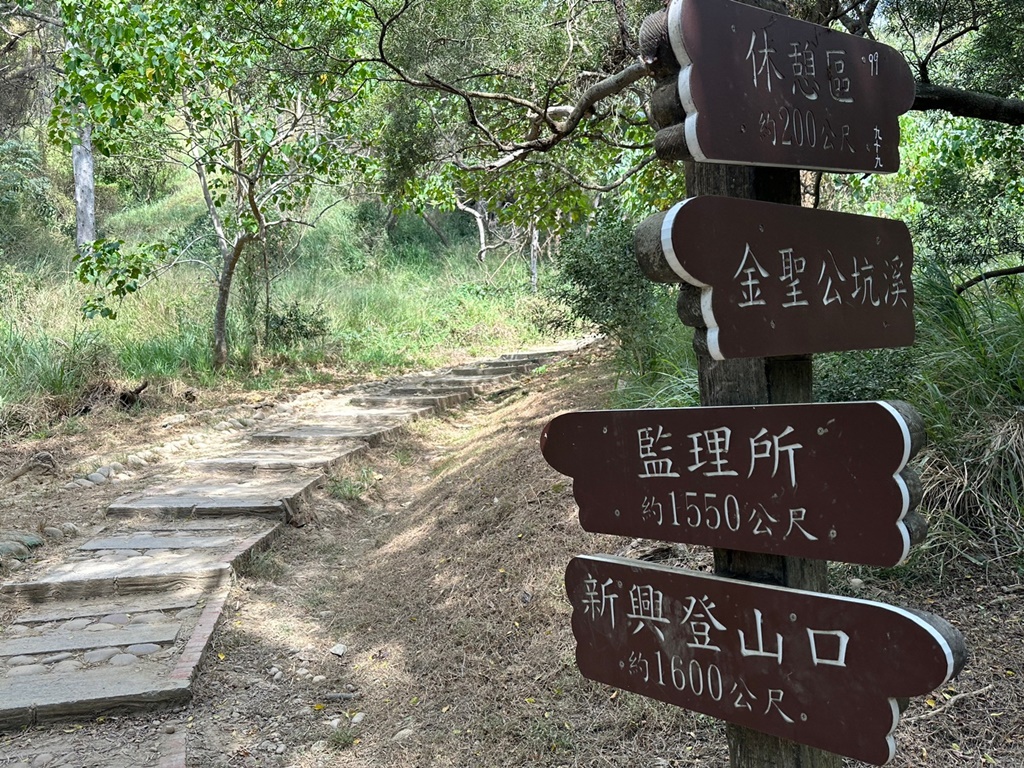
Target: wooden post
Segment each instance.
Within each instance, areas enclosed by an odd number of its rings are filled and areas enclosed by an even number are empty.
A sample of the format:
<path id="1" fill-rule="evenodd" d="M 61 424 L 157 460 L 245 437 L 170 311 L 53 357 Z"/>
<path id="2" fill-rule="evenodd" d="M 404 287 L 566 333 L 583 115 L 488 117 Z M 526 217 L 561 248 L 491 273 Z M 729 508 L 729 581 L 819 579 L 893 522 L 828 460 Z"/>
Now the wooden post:
<path id="1" fill-rule="evenodd" d="M 812 364 L 810 356 L 787 358 L 761 358 L 715 361 L 707 352 L 702 329 L 696 329 L 694 343 L 698 354 L 700 397 L 703 406 L 812 402 Z M 798 170 L 706 164 L 685 160 L 686 191 L 688 196 L 716 195 L 798 205 L 802 202 Z M 661 157 L 684 160 L 688 154 L 678 126 L 685 114 L 674 90 L 679 67 L 668 43 L 666 15 L 662 12 L 647 18 L 641 31 L 641 44 L 659 88 L 652 102 L 653 117 L 662 129 L 657 144 Z M 716 549 L 714 555 L 716 574 L 735 578 L 827 593 L 827 562 Z M 727 730 L 731 768 L 840 768 L 842 761 L 839 756 L 728 723 Z M 701 315 L 691 303 L 698 298 L 696 291 L 682 291 L 680 314 L 697 318 Z M 746 4 L 778 11 L 778 5 L 764 0 L 743 0 Z"/>

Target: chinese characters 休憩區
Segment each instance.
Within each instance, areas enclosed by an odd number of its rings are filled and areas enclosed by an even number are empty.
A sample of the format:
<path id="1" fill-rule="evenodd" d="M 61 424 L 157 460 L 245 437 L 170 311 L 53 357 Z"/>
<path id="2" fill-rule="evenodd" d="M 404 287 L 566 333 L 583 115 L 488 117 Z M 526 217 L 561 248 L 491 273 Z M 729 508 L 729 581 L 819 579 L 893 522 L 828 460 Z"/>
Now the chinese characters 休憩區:
<path id="1" fill-rule="evenodd" d="M 808 260 L 790 248 L 777 249 L 777 257 L 769 259 L 758 259 L 748 242 L 732 279 L 738 281 L 739 296 L 738 307 L 743 308 L 768 305 L 762 288 L 775 276 L 785 285 L 785 300 L 779 305 L 786 309 L 810 305 L 819 301 L 824 306 L 850 304 L 878 307 L 908 307 L 908 292 L 905 262 L 898 253 L 877 264 L 867 257 L 855 255 L 848 258 L 848 267 L 827 248 L 819 269 L 812 269 L 808 274 Z M 774 275 L 770 268 L 777 270 Z"/>
<path id="2" fill-rule="evenodd" d="M 834 124 L 825 105 L 854 105 L 854 71 L 847 48 L 828 46 L 821 50 L 815 41 L 803 40 L 778 43 L 770 37 L 768 28 L 751 31 L 744 59 L 750 63 L 750 78 L 754 89 L 768 95 L 784 93 L 803 100 L 803 104 L 783 104 L 758 111 L 758 137 L 774 146 L 793 146 L 852 154 L 857 151 L 851 136 L 851 125 L 846 122 Z M 861 59 L 867 68 L 867 78 L 879 77 L 881 52 L 876 50 Z M 876 125 L 873 138 L 866 148 L 875 152 L 875 169 L 883 169 L 880 131 Z"/>
<path id="3" fill-rule="evenodd" d="M 744 680 L 743 670 L 733 670 L 736 680 L 729 679 L 715 661 L 728 643 L 744 658 L 758 665 L 757 659 L 770 660 L 785 678 L 792 674 L 785 651 L 795 643 L 804 643 L 813 668 L 824 666 L 846 668 L 850 637 L 843 629 L 821 629 L 797 625 L 795 614 L 781 632 L 766 628 L 763 611 L 753 607 L 744 615 L 744 626 L 731 630 L 715 615 L 716 603 L 708 596 L 687 595 L 677 602 L 684 614 L 676 620 L 665 612 L 670 602 L 662 592 L 649 584 L 632 583 L 627 591 L 624 583 L 606 579 L 603 583 L 588 573 L 581 602 L 583 613 L 593 622 L 608 621 L 611 627 L 632 636 L 647 630 L 664 646 L 676 647 L 681 640 L 689 650 L 688 659 L 658 650 L 652 654 L 634 650 L 620 665 L 645 683 L 671 687 L 699 698 L 706 696 L 717 702 L 733 700 L 733 706 L 753 712 L 755 703 L 764 704 L 763 716 L 776 714 L 789 724 L 794 721 L 782 708 L 785 697 L 784 687 L 768 688 L 755 694 Z M 616 612 L 625 612 L 625 622 L 616 623 Z M 703 652 L 711 656 L 698 657 Z"/>

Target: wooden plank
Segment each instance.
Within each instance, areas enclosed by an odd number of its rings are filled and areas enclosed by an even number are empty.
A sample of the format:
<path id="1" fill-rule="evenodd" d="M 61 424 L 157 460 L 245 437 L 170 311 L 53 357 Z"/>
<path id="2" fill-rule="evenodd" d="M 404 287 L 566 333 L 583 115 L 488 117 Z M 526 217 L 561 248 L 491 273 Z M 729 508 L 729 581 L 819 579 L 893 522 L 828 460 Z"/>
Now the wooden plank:
<path id="1" fill-rule="evenodd" d="M 709 195 L 682 201 L 666 213 L 653 216 L 639 226 L 635 238 L 636 258 L 650 279 L 686 283 L 700 289 L 699 320 L 680 314 L 684 321 L 707 328 L 707 349 L 714 359 L 779 356 L 835 351 L 910 346 L 914 340 L 912 267 L 913 249 L 909 231 L 901 221 Z"/>
<path id="2" fill-rule="evenodd" d="M 566 571 L 566 589 L 573 607 L 572 627 L 577 641 L 576 660 L 583 676 L 782 738 L 874 764 L 886 764 L 895 754 L 893 731 L 900 716 L 896 698 L 928 693 L 958 674 L 967 659 L 962 636 L 941 618 L 864 600 L 750 583 L 614 557 L 575 557 Z"/>
<path id="3" fill-rule="evenodd" d="M 691 156 L 701 162 L 787 167 L 843 172 L 893 173 L 899 169 L 899 116 L 912 107 L 916 88 L 908 63 L 898 51 L 880 43 L 728 0 L 671 0 L 668 13 L 668 30 L 673 50 L 682 69 L 678 79 L 679 98 L 686 112 L 685 139 Z"/>
<path id="4" fill-rule="evenodd" d="M 577 412 L 559 415 L 545 427 L 541 443 L 544 456 L 556 470 L 573 477 L 582 526 L 588 531 L 798 557 L 885 566 L 900 564 L 927 530 L 923 518 L 908 515 L 915 504 L 916 477 L 905 467 L 924 439 L 920 417 L 906 403 L 862 402 Z"/>
<path id="5" fill-rule="evenodd" d="M 0 642 L 0 657 L 10 657 L 22 655 L 36 655 L 60 652 L 112 647 L 124 647 L 135 644 L 150 643 L 165 644 L 174 642 L 181 627 L 181 622 L 168 623 L 127 625 L 123 629 L 112 630 L 64 632 L 55 632 L 33 637 L 22 637 Z"/>

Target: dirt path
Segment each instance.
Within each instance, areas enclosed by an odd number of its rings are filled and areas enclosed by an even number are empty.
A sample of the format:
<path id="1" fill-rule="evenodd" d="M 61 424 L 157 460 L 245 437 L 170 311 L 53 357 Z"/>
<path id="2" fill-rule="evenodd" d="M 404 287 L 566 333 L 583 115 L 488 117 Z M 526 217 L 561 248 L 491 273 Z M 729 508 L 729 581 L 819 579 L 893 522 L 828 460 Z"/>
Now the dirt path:
<path id="1" fill-rule="evenodd" d="M 369 452 L 332 479 L 316 505 L 317 523 L 288 531 L 237 580 L 190 705 L 177 711 L 102 718 L 100 722 L 0 735 L 0 766 L 11 766 L 32 744 L 54 745 L 49 765 L 113 767 L 159 765 L 159 755 L 184 739 L 191 766 L 350 766 L 364 768 L 424 766 L 725 766 L 727 761 L 723 727 L 710 719 L 582 680 L 577 672 L 562 579 L 565 566 L 574 554 L 604 552 L 682 558 L 689 567 L 708 568 L 708 554 L 584 534 L 578 525 L 569 481 L 546 466 L 537 447 L 541 426 L 563 410 L 603 407 L 614 380 L 600 353 L 584 353 L 537 374 L 517 388 L 415 424 L 401 437 Z M 863 580 L 857 595 L 930 610 L 949 619 L 965 633 L 973 655 L 960 679 L 933 697 L 912 702 L 897 732 L 897 766 L 1024 765 L 1020 675 L 1024 675 L 1024 608 L 1016 574 L 980 572 L 943 583 L 909 582 L 868 569 L 836 569 L 834 590 L 851 593 L 851 578 Z M 47 491 L 20 489 L 0 516 L 46 514 Z M 96 507 L 61 512 L 89 520 Z"/>

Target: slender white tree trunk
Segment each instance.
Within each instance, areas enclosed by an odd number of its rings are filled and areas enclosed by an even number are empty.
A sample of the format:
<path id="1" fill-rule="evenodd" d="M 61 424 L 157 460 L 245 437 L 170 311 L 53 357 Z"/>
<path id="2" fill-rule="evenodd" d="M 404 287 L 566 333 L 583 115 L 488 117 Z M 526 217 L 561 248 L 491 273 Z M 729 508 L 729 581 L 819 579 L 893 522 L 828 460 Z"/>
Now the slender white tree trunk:
<path id="1" fill-rule="evenodd" d="M 92 142 L 92 125 L 87 123 L 79 130 L 79 142 L 72 147 L 72 157 L 75 188 L 76 220 L 76 246 L 80 254 L 85 245 L 94 242 L 96 237 L 94 164 Z"/>

